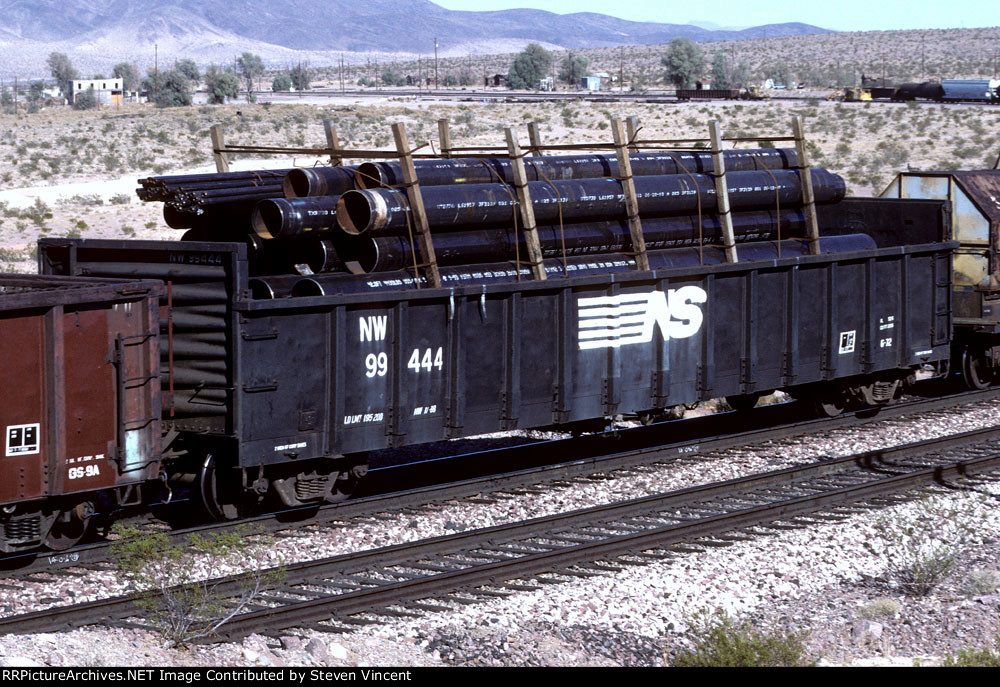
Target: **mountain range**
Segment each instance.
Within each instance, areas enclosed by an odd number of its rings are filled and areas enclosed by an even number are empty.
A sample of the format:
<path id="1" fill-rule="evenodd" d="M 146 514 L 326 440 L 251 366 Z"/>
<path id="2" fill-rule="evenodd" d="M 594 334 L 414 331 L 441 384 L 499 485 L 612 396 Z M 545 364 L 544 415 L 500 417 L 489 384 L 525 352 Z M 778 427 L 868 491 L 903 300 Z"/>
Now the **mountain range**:
<path id="1" fill-rule="evenodd" d="M 120 60 L 151 64 L 154 43 L 162 59 L 190 57 L 201 63 L 228 61 L 245 50 L 260 54 L 267 62 L 283 64 L 305 59 L 316 65 L 337 63 L 341 53 L 362 53 L 400 56 L 433 53 L 435 39 L 443 56 L 513 52 L 534 40 L 551 49 L 665 43 L 678 35 L 702 42 L 823 33 L 824 29 L 800 23 L 773 24 L 734 31 L 708 29 L 696 25 L 629 21 L 594 13 L 559 14 L 530 9 L 475 12 L 448 10 L 428 0 L 280 0 L 160 0 L 155 3 L 144 0 L 0 0 L 0 76 L 38 77 L 45 74 L 44 60 L 51 51 L 66 52 L 81 70 L 103 69 Z"/>

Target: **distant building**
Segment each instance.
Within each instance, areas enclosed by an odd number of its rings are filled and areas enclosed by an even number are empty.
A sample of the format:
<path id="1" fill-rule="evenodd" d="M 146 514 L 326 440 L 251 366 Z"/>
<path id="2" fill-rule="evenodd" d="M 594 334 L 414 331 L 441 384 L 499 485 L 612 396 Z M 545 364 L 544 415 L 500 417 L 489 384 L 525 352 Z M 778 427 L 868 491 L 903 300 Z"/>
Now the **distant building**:
<path id="1" fill-rule="evenodd" d="M 537 81 L 535 85 L 536 90 L 543 91 L 555 91 L 555 83 L 553 77 L 546 77 Z"/>
<path id="2" fill-rule="evenodd" d="M 492 77 L 488 76 L 484 77 L 484 86 L 487 87 L 491 86 L 498 87 L 507 85 L 507 74 L 494 74 Z"/>
<path id="3" fill-rule="evenodd" d="M 119 76 L 106 79 L 74 80 L 68 82 L 66 92 L 67 102 L 71 105 L 75 103 L 78 96 L 92 88 L 99 105 L 112 105 L 121 104 L 123 100 L 123 81 Z"/>
<path id="4" fill-rule="evenodd" d="M 595 75 L 581 76 L 580 87 L 586 90 L 595 91 L 601 91 L 602 81 L 601 76 Z"/>

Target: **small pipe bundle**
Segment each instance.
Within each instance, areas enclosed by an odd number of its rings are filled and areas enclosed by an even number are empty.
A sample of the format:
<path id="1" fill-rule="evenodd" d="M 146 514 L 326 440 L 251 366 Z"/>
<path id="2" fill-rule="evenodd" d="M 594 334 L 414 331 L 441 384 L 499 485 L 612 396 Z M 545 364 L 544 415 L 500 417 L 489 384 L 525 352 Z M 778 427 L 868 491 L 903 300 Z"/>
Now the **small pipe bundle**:
<path id="1" fill-rule="evenodd" d="M 140 187 L 135 191 L 143 202 L 164 202 L 164 219 L 172 228 L 189 228 L 206 223 L 200 220 L 202 215 L 211 214 L 222 216 L 233 214 L 243 216 L 252 211 L 254 204 L 262 198 L 283 196 L 283 182 L 290 169 L 242 171 L 240 172 L 149 177 L 139 180 Z"/>

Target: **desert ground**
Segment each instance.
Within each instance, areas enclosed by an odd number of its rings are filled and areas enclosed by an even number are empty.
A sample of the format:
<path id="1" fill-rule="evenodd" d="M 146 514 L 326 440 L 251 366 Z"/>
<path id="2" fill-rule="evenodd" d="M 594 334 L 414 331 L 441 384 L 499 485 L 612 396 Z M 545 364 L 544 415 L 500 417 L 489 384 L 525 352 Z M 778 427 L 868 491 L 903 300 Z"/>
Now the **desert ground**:
<path id="1" fill-rule="evenodd" d="M 978 105 L 944 105 L 928 103 L 841 103 L 818 97 L 795 101 L 731 101 L 658 104 L 571 102 L 533 103 L 424 101 L 387 92 L 384 98 L 312 98 L 312 104 L 238 104 L 160 109 L 144 104 L 107 107 L 92 112 L 50 107 L 34 114 L 0 115 L 0 270 L 33 271 L 35 239 L 45 236 L 170 239 L 181 234 L 163 224 L 160 203 L 140 203 L 134 192 L 137 179 L 152 175 L 214 171 L 208 127 L 221 123 L 230 144 L 324 147 L 323 119 L 332 119 L 345 149 L 392 148 L 391 122 L 404 122 L 413 145 L 429 144 L 424 150 L 439 150 L 437 119 L 449 119 L 454 146 L 503 146 L 503 127 L 513 125 L 527 144 L 527 122 L 539 121 L 545 144 L 611 142 L 610 117 L 638 116 L 641 124 L 640 140 L 707 137 L 707 121 L 719 119 L 727 136 L 780 137 L 790 135 L 792 115 L 804 116 L 813 163 L 845 176 L 850 195 L 876 196 L 901 169 L 979 169 L 993 166 L 1000 151 L 1000 108 Z M 323 164 L 314 156 L 234 159 L 233 169 L 274 168 Z"/>

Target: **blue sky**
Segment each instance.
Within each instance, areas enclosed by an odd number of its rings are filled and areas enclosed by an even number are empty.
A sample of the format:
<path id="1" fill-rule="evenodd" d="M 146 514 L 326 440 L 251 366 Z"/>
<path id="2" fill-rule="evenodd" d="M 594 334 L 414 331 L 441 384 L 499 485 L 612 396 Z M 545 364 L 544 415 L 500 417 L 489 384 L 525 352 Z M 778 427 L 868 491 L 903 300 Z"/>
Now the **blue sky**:
<path id="1" fill-rule="evenodd" d="M 564 14 L 574 12 L 596 12 L 633 20 L 671 23 L 712 22 L 721 26 L 748 26 L 796 21 L 836 30 L 855 31 L 927 28 L 932 29 L 985 27 L 1000 25 L 1000 14 L 996 0 L 824 0 L 804 3 L 788 0 L 699 0 L 695 2 L 671 0 L 628 0 L 616 3 L 605 0 L 432 0 L 445 8 L 474 11 L 528 7 Z"/>

